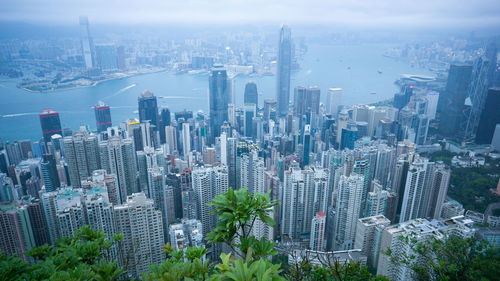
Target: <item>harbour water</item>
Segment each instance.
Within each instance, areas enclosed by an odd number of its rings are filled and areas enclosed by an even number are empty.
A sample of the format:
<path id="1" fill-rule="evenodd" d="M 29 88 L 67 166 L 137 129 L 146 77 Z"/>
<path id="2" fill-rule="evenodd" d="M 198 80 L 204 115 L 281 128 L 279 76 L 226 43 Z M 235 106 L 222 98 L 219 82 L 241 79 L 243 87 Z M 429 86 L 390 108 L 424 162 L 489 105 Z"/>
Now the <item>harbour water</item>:
<path id="1" fill-rule="evenodd" d="M 43 109 L 51 108 L 60 113 L 62 126 L 76 129 L 81 125 L 89 125 L 91 129 L 95 129 L 95 119 L 92 107 L 100 100 L 110 105 L 113 124 L 117 125 L 125 119 L 137 117 L 137 97 L 145 89 L 151 90 L 158 98 L 159 106 L 168 106 L 172 112 L 188 109 L 194 112 L 199 110 L 208 111 L 208 74 L 176 74 L 172 72 L 160 72 L 104 82 L 92 87 L 45 93 L 27 92 L 16 87 L 16 81 L 0 80 L 0 139 L 5 140 L 28 139 L 37 140 L 42 137 L 38 115 Z M 310 45 L 307 52 L 299 62 L 301 69 L 292 73 L 291 90 L 290 96 L 293 100 L 293 89 L 296 85 L 321 87 L 321 100 L 325 102 L 327 88 L 339 87 L 344 89 L 343 103 L 347 105 L 371 103 L 391 98 L 398 89 L 394 84 L 401 74 L 408 73 L 414 74 L 433 75 L 429 70 L 412 67 L 407 63 L 382 56 L 383 52 L 392 46 L 384 44 L 375 45 Z M 238 76 L 235 80 L 235 101 L 237 105 L 242 105 L 244 86 L 247 81 L 256 81 L 258 89 L 260 106 L 265 98 L 275 98 L 275 76 Z"/>

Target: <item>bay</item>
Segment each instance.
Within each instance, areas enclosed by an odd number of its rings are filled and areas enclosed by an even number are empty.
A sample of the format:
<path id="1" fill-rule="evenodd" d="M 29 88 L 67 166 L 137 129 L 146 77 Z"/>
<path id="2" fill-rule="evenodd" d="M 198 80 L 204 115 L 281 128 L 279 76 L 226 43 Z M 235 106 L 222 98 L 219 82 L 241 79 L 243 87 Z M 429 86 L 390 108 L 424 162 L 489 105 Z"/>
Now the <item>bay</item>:
<path id="1" fill-rule="evenodd" d="M 159 72 L 103 82 L 93 87 L 67 90 L 47 93 L 28 92 L 17 88 L 15 81 L 5 80 L 0 81 L 0 136 L 3 141 L 25 139 L 39 140 L 42 136 L 38 114 L 44 109 L 50 108 L 60 113 L 62 127 L 69 127 L 75 130 L 81 125 L 89 125 L 90 129 L 95 129 L 95 118 L 92 106 L 101 100 L 111 106 L 113 126 L 129 118 L 137 118 L 137 97 L 145 89 L 151 90 L 158 98 L 159 106 L 168 106 L 172 112 L 184 110 L 200 111 L 208 112 L 208 74 L 176 74 L 172 72 Z M 395 46 L 388 44 L 348 44 L 346 45 L 309 45 L 307 53 L 298 61 L 302 69 L 292 73 L 291 90 L 290 96 L 293 100 L 293 87 L 298 86 L 318 86 L 321 90 L 321 99 L 325 103 L 328 88 L 339 87 L 344 89 L 343 104 L 348 105 L 371 103 L 391 98 L 398 90 L 394 83 L 402 74 L 412 74 L 433 75 L 428 69 L 413 68 L 408 63 L 381 56 L 385 50 Z M 259 93 L 259 102 L 261 107 L 265 98 L 275 98 L 276 76 L 238 76 L 235 80 L 235 98 L 237 106 L 242 104 L 245 84 L 249 81 L 256 81 Z M 378 73 L 379 68 L 383 73 Z"/>

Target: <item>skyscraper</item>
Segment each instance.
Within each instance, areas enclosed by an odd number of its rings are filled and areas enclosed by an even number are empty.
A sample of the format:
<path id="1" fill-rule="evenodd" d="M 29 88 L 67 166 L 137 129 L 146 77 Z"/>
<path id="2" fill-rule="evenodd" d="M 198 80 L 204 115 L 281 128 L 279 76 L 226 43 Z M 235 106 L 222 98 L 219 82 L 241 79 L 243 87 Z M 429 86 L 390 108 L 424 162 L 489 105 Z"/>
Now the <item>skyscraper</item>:
<path id="1" fill-rule="evenodd" d="M 425 215 L 432 218 L 437 219 L 441 217 L 444 202 L 446 198 L 451 176 L 451 171 L 445 164 L 441 162 L 437 162 L 432 171 L 432 176 L 429 189 L 430 191 L 429 197 L 427 205 L 427 211 Z"/>
<path id="2" fill-rule="evenodd" d="M 479 124 L 477 129 L 475 142 L 478 144 L 491 144 L 492 140 L 497 124 L 500 124 L 500 88 L 490 88 L 487 93 L 484 109 L 482 111 Z"/>
<path id="3" fill-rule="evenodd" d="M 295 88 L 294 93 L 294 115 L 301 116 L 311 112 L 318 114 L 319 113 L 320 97 L 320 89 L 317 87 L 310 87 L 306 88 L 300 86 Z"/>
<path id="4" fill-rule="evenodd" d="M 63 140 L 63 145 L 65 153 L 65 159 L 68 164 L 68 171 L 70 182 L 73 187 L 81 187 L 81 181 L 86 179 L 91 176 L 92 172 L 101 168 L 101 165 L 98 147 L 98 138 L 94 135 L 89 135 L 85 132 L 77 132 L 71 137 L 65 137 Z"/>
<path id="5" fill-rule="evenodd" d="M 149 90 L 144 90 L 138 98 L 138 102 L 139 120 L 142 123 L 149 121 L 151 125 L 154 125 L 156 131 L 158 128 L 158 112 L 157 99 L 155 95 Z"/>
<path id="6" fill-rule="evenodd" d="M 220 65 L 214 65 L 209 74 L 209 108 L 210 128 L 211 134 L 210 143 L 214 143 L 215 137 L 220 136 L 220 127 L 223 125 L 224 121 L 228 121 L 228 105 L 230 101 L 230 90 L 228 86 L 228 79 L 226 70 Z"/>
<path id="7" fill-rule="evenodd" d="M 127 197 L 123 205 L 115 206 L 114 211 L 116 223 L 116 231 L 123 234 L 122 247 L 120 247 L 122 259 L 120 266 L 128 266 L 125 270 L 133 276 L 138 277 L 140 273 L 148 270 L 148 266 L 161 263 L 165 259 L 162 249 L 165 242 L 163 229 L 161 211 L 155 210 L 153 200 L 147 198 L 144 193 L 135 193 Z M 128 261 L 124 260 L 128 256 Z"/>
<path id="8" fill-rule="evenodd" d="M 474 64 L 471 81 L 466 102 L 467 107 L 466 112 L 466 117 L 463 124 L 463 140 L 469 141 L 474 139 L 476 134 L 482 112 L 485 106 L 488 91 L 487 90 L 487 85 L 488 83 L 487 78 L 490 61 L 486 58 L 482 56 L 477 59 Z"/>
<path id="9" fill-rule="evenodd" d="M 327 94 L 326 109 L 327 113 L 331 114 L 335 117 L 336 117 L 339 111 L 342 104 L 342 98 L 343 92 L 342 88 L 329 88 Z"/>
<path id="10" fill-rule="evenodd" d="M 257 86 L 255 82 L 251 81 L 252 82 L 248 82 L 245 86 L 244 97 L 244 104 L 253 104 L 257 106 L 258 106 L 258 95 Z"/>
<path id="11" fill-rule="evenodd" d="M 464 104 L 471 79 L 472 71 L 472 66 L 468 64 L 451 64 L 448 74 L 448 78 L 445 90 L 439 97 L 438 106 L 438 111 L 441 113 L 439 130 L 442 135 L 447 137 L 451 137 L 459 131 L 462 120 L 464 118 L 462 114 Z"/>
<path id="12" fill-rule="evenodd" d="M 350 120 L 347 124 L 346 128 L 342 128 L 341 133 L 342 131 L 341 135 L 340 150 L 344 150 L 346 148 L 353 150 L 355 142 L 358 138 L 358 131 L 356 123 L 354 121 Z"/>
<path id="13" fill-rule="evenodd" d="M 340 145 L 342 134 L 342 129 L 347 127 L 347 125 L 349 118 L 347 111 L 343 110 L 338 114 L 337 125 L 337 130 L 336 143 Z"/>
<path id="14" fill-rule="evenodd" d="M 246 104 L 244 107 L 244 124 L 243 128 L 244 136 L 253 138 L 255 137 L 253 133 L 253 119 L 256 115 L 256 105 L 254 104 Z"/>
<path id="15" fill-rule="evenodd" d="M 185 122 L 186 123 L 182 123 L 182 132 L 181 130 L 182 137 L 182 142 L 183 150 L 184 160 L 188 161 L 189 159 L 189 153 L 190 153 L 192 149 L 191 144 L 191 134 L 190 127 L 189 123 Z"/>
<path id="16" fill-rule="evenodd" d="M 407 243 L 411 240 L 417 243 L 424 243 L 433 239 L 443 240 L 452 235 L 467 238 L 472 236 L 475 232 L 473 228 L 471 220 L 466 220 L 462 217 L 457 217 L 444 222 L 434 220 L 430 221 L 420 218 L 395 225 L 387 226 L 382 233 L 377 268 L 377 274 L 386 276 L 390 280 L 400 281 L 409 280 L 413 280 L 414 272 L 408 263 L 394 263 L 393 260 L 401 260 L 405 257 L 414 256 L 415 261 L 423 261 L 420 257 L 421 252 L 416 250 L 413 243 Z M 390 256 L 386 254 L 389 247 L 391 251 Z"/>
<path id="17" fill-rule="evenodd" d="M 357 222 L 360 214 L 362 198 L 364 176 L 352 175 L 350 177 L 342 176 L 340 178 L 336 201 L 336 212 L 334 226 L 334 250 L 346 250 L 350 249 L 354 246 Z"/>
<path id="18" fill-rule="evenodd" d="M 56 112 L 51 109 L 46 109 L 39 115 L 43 136 L 44 141 L 47 143 L 51 141 L 51 136 L 57 134 L 62 134 L 61 124 L 59 116 L 59 113 Z"/>
<path id="19" fill-rule="evenodd" d="M 7 254 L 12 254 L 27 260 L 24 256 L 24 252 L 29 250 L 33 247 L 36 246 L 32 227 L 31 226 L 29 215 L 27 209 L 21 206 L 17 206 L 17 202 L 0 203 L 0 250 Z"/>
<path id="20" fill-rule="evenodd" d="M 102 168 L 108 172 L 116 175 L 119 189 L 120 204 L 126 201 L 127 196 L 138 191 L 137 184 L 137 169 L 136 156 L 134 148 L 134 142 L 130 139 L 122 139 L 118 135 L 105 141 L 99 142 L 99 152 Z"/>
<path id="21" fill-rule="evenodd" d="M 228 177 L 227 168 L 224 166 L 217 167 L 202 167 L 204 168 L 195 167 L 192 173 L 192 188 L 195 194 L 196 194 L 198 217 L 203 226 L 203 236 L 212 231 L 216 224 L 216 217 L 210 212 L 214 209 L 206 204 L 211 202 L 213 198 L 219 194 L 227 192 L 228 188 Z"/>
<path id="22" fill-rule="evenodd" d="M 112 126 L 111 118 L 110 107 L 100 100 L 97 105 L 94 108 L 96 123 L 97 132 L 103 132 L 107 130 L 107 128 L 108 128 Z"/>
<path id="23" fill-rule="evenodd" d="M 325 213 L 322 211 L 318 211 L 320 212 L 317 212 L 312 221 L 311 225 L 310 244 L 309 248 L 312 250 L 317 251 L 324 251 L 326 245 L 325 241 L 326 217 Z"/>
<path id="24" fill-rule="evenodd" d="M 160 111 L 160 122 L 159 126 L 160 138 L 160 142 L 161 144 L 165 144 L 166 142 L 165 126 L 170 126 L 171 122 L 171 115 L 170 111 L 168 107 L 162 107 Z"/>
<path id="25" fill-rule="evenodd" d="M 290 80 L 292 57 L 292 50 L 291 33 L 290 29 L 287 25 L 283 25 L 280 30 L 280 34 L 278 50 L 277 73 L 277 87 L 276 98 L 278 106 L 278 114 L 281 116 L 287 116 L 289 108 L 290 90 Z"/>
<path id="26" fill-rule="evenodd" d="M 429 185 L 429 178 L 433 163 L 424 158 L 420 158 L 410 165 L 406 179 L 405 189 L 403 194 L 400 221 L 403 222 L 420 217 L 420 214 L 424 212 L 425 202 L 427 196 L 426 192 Z"/>
<path id="27" fill-rule="evenodd" d="M 60 183 L 57 171 L 56 162 L 55 157 L 51 154 L 44 154 L 43 157 L 42 161 L 40 164 L 41 171 L 42 173 L 42 177 L 46 191 L 53 191 L 61 186 Z"/>
<path id="28" fill-rule="evenodd" d="M 389 226 L 391 223 L 385 216 L 381 215 L 377 215 L 375 216 L 371 216 L 359 219 L 357 223 L 356 236 L 354 246 L 355 249 L 361 249 L 363 253 L 367 256 L 367 265 L 371 267 L 376 267 L 378 262 L 378 258 L 380 250 L 380 245 L 382 233 L 385 227 Z"/>
<path id="29" fill-rule="evenodd" d="M 387 202 L 389 195 L 388 191 L 382 189 L 382 186 L 374 181 L 373 184 L 373 191 L 369 192 L 367 196 L 366 211 L 366 217 L 369 217 L 379 215 L 385 215 L 386 212 Z"/>
<path id="30" fill-rule="evenodd" d="M 82 48 L 82 52 L 85 65 L 86 69 L 91 69 L 95 67 L 95 54 L 93 42 L 91 35 L 90 36 L 89 23 L 88 18 L 85 16 L 80 16 L 80 32 Z"/>

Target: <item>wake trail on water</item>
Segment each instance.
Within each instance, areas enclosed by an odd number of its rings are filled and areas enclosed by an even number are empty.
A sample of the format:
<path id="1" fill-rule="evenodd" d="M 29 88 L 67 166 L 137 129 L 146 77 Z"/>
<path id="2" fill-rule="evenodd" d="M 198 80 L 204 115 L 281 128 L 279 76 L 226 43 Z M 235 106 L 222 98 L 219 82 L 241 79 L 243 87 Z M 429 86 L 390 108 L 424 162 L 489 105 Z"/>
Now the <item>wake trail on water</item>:
<path id="1" fill-rule="evenodd" d="M 12 114 L 0 115 L 0 117 L 7 118 L 19 117 L 24 116 L 33 115 L 37 115 L 40 113 L 36 112 L 30 112 L 26 113 L 18 113 Z"/>
<path id="2" fill-rule="evenodd" d="M 178 96 L 158 96 L 158 98 L 163 99 L 197 99 L 194 97 Z"/>
<path id="3" fill-rule="evenodd" d="M 135 83 L 134 83 L 119 90 L 113 94 L 109 96 L 102 98 L 104 99 L 108 99 L 115 96 L 120 94 L 138 85 Z"/>

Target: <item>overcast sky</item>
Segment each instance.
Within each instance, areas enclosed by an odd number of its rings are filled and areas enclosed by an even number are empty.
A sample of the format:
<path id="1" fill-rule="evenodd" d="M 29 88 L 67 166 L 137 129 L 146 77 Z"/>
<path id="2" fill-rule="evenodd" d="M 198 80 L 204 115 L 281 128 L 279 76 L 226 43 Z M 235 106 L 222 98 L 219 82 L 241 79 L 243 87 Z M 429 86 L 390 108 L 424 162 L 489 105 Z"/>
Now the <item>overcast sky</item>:
<path id="1" fill-rule="evenodd" d="M 121 0 L 0 0 L 0 20 L 7 21 L 40 22 L 55 24 L 74 24 L 80 15 L 87 15 L 92 23 L 133 24 L 166 23 L 192 23 L 196 24 L 225 23 L 272 23 L 311 24 L 342 24 L 363 27 L 383 26 L 388 27 L 414 27 L 475 28 L 500 26 L 500 0 L 335 0 L 174 0 L 143 0 L 137 1 Z"/>

